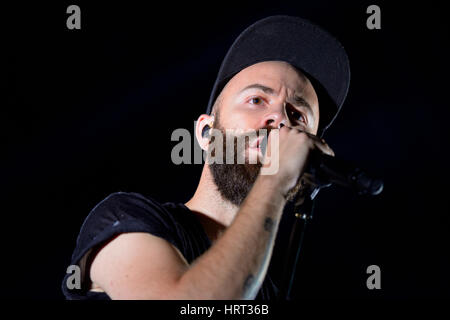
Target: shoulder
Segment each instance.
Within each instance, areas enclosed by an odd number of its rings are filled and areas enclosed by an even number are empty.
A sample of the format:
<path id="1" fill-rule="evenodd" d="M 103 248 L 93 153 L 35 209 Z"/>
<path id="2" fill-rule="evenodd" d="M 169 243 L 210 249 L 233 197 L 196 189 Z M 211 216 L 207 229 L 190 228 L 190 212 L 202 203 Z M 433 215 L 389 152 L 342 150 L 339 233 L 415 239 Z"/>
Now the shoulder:
<path id="1" fill-rule="evenodd" d="M 162 222 L 169 223 L 172 218 L 170 211 L 166 209 L 165 205 L 150 197 L 138 193 L 128 192 L 116 192 L 109 195 L 97 204 L 90 212 L 86 218 L 82 228 L 87 227 L 93 224 L 100 226 L 104 225 L 115 224 L 117 225 L 124 222 L 140 221 L 144 223 L 148 222 L 153 224 Z"/>
<path id="2" fill-rule="evenodd" d="M 157 210 L 163 210 L 163 204 L 162 204 L 153 198 L 148 196 L 145 196 L 139 193 L 129 192 L 116 192 L 110 194 L 101 201 L 92 209 L 91 213 L 105 210 L 114 213 L 121 213 L 127 209 L 133 209 L 134 212 L 137 209 L 142 209 L 152 211 Z"/>
<path id="3" fill-rule="evenodd" d="M 138 193 L 124 192 L 116 192 L 109 195 L 101 201 L 93 208 L 85 219 L 81 227 L 77 240 L 77 244 L 72 258 L 75 260 L 79 259 L 91 248 L 107 241 L 118 234 L 134 232 L 148 233 L 165 239 L 176 246 L 180 246 L 180 241 L 177 236 L 177 232 L 178 224 L 171 210 L 167 210 L 166 206 L 152 198 Z"/>
<path id="4" fill-rule="evenodd" d="M 153 198 L 138 193 L 128 192 L 117 192 L 110 194 L 98 203 L 89 213 L 81 226 L 71 260 L 71 265 L 79 265 L 82 271 L 83 278 L 88 275 L 90 264 L 99 250 L 115 239 L 121 240 L 113 242 L 121 244 L 142 243 L 160 244 L 181 250 L 183 246 L 183 242 L 179 235 L 179 225 L 175 211 L 178 205 L 171 203 L 161 203 Z M 79 297 L 79 294 L 67 289 L 63 282 L 63 291 L 67 298 Z M 90 282 L 86 280 L 82 281 L 83 290 L 86 289 L 85 285 Z M 120 236 L 124 234 L 130 234 L 130 236 Z M 150 243 L 147 239 L 153 239 Z"/>

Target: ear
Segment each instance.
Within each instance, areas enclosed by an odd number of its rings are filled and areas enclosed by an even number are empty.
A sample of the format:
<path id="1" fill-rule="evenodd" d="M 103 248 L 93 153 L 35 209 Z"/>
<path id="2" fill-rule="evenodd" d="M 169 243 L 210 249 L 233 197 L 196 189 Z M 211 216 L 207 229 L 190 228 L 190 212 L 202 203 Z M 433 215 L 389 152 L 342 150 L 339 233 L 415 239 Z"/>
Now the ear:
<path id="1" fill-rule="evenodd" d="M 205 135 L 203 136 L 202 134 L 207 126 L 211 129 L 212 129 L 214 120 L 214 116 L 212 116 L 205 114 L 201 114 L 203 115 L 200 115 L 196 122 L 195 133 L 195 134 L 197 141 L 202 149 L 202 150 L 207 151 L 210 139 L 209 140 L 209 135 Z"/>

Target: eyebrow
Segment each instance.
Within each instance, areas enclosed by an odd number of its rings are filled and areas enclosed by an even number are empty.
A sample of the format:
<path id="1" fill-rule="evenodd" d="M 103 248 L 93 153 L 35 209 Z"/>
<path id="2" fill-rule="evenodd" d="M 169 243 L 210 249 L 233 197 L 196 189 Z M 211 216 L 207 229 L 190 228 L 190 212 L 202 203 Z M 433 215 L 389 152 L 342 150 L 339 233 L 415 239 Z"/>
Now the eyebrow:
<path id="1" fill-rule="evenodd" d="M 293 104 L 297 106 L 305 107 L 305 108 L 309 109 L 309 111 L 313 114 L 311 105 L 302 97 L 297 95 L 295 95 L 293 99 Z"/>
<path id="2" fill-rule="evenodd" d="M 269 87 L 265 86 L 261 84 L 256 83 L 248 86 L 241 90 L 239 93 L 241 93 L 247 90 L 253 89 L 257 89 L 262 91 L 267 94 L 271 95 L 275 95 L 275 90 Z M 312 114 L 312 108 L 310 104 L 302 97 L 297 95 L 295 95 L 293 99 L 289 102 L 296 106 L 303 107 L 307 108 Z"/>
<path id="3" fill-rule="evenodd" d="M 273 95 L 275 92 L 275 90 L 269 87 L 256 83 L 248 86 L 241 90 L 239 93 L 241 93 L 247 90 L 254 89 L 258 89 L 268 94 Z"/>

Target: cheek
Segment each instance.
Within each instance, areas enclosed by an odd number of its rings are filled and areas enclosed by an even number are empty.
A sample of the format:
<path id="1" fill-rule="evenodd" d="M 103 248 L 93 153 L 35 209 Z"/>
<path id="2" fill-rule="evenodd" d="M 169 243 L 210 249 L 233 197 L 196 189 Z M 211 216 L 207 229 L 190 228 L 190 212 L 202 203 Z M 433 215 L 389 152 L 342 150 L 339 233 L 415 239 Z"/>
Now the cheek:
<path id="1" fill-rule="evenodd" d="M 314 121 L 311 117 L 311 119 L 312 123 L 310 123 L 311 128 L 316 134 L 319 126 L 320 114 L 320 108 L 318 99 L 316 94 L 312 88 L 310 87 L 306 94 L 308 102 L 309 100 L 313 110 Z"/>
<path id="2" fill-rule="evenodd" d="M 240 107 L 235 107 L 237 108 L 230 109 L 226 116 L 222 117 L 222 113 L 220 120 L 223 127 L 232 129 L 259 129 L 259 125 L 263 116 L 263 112 L 260 110 L 252 110 Z"/>
<path id="3" fill-rule="evenodd" d="M 315 113 L 315 119 L 313 121 L 312 125 L 314 133 L 315 134 L 317 134 L 318 129 L 320 120 L 320 115 L 318 110 L 316 110 Z"/>

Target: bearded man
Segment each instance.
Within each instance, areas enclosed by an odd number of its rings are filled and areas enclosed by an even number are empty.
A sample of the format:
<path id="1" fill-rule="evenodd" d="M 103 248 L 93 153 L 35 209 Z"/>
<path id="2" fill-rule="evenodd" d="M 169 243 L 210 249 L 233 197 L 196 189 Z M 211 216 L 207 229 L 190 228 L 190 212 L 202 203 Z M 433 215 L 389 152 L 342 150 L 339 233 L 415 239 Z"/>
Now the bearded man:
<path id="1" fill-rule="evenodd" d="M 102 201 L 92 210 L 82 226 L 71 262 L 80 267 L 82 276 L 81 289 L 69 289 L 64 278 L 62 289 L 67 299 L 256 299 L 274 299 L 277 294 L 277 287 L 267 274 L 283 209 L 305 170 L 312 151 L 333 155 L 332 151 L 322 138 L 343 104 L 348 90 L 350 75 L 348 59 L 344 49 L 336 39 L 317 26 L 301 18 L 285 16 L 272 16 L 259 21 L 247 28 L 235 41 L 224 59 L 212 92 L 206 113 L 199 116 L 194 133 L 200 146 L 218 161 L 206 161 L 195 193 L 187 203 L 159 203 L 153 199 L 137 193 L 115 192 Z M 265 149 L 260 135 L 255 135 L 239 148 L 239 139 L 244 133 L 265 129 L 270 137 L 277 136 L 277 140 L 269 139 Z M 263 174 L 263 170 L 272 166 L 275 160 L 277 169 Z M 220 134 L 223 138 L 223 144 L 217 144 Z M 232 150 L 234 156 L 225 157 Z M 244 163 L 237 161 L 240 156 Z"/>

